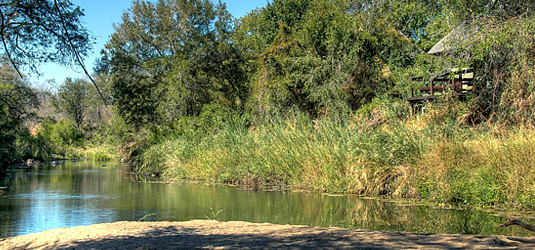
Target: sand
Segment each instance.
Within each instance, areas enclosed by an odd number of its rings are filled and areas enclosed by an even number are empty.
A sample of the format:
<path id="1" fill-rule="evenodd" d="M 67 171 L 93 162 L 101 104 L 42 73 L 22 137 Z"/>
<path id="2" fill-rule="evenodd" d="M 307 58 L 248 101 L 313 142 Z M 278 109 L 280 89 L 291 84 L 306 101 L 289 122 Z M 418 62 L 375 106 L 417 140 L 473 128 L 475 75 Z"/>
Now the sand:
<path id="1" fill-rule="evenodd" d="M 237 221 L 229 222 L 222 222 L 211 220 L 194 220 L 185 222 L 120 222 L 99 224 L 69 228 L 60 228 L 22 236 L 0 239 L 0 249 L 314 249 L 466 249 L 535 249 L 535 238 L 517 238 L 501 236 L 487 236 L 450 234 L 425 234 L 402 232 L 387 232 L 338 228 L 328 228 L 287 225 L 277 225 L 265 223 L 253 223 Z"/>

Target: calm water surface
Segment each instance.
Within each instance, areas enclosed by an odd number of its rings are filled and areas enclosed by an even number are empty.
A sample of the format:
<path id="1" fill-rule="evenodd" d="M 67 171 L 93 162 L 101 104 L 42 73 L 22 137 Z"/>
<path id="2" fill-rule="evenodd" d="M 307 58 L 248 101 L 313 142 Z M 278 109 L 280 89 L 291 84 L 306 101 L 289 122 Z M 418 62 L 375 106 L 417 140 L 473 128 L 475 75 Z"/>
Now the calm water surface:
<path id="1" fill-rule="evenodd" d="M 183 184 L 165 184 L 140 181 L 136 176 L 129 173 L 127 168 L 115 163 L 72 162 L 68 161 L 57 167 L 45 166 L 29 170 L 11 170 L 0 182 L 0 187 L 7 187 L 6 192 L 0 196 L 0 238 L 27 234 L 60 227 L 69 227 L 99 223 L 121 221 L 136 221 L 142 218 L 146 221 L 185 221 L 195 219 L 217 219 L 223 221 L 239 220 L 253 222 L 267 222 L 279 224 L 294 224 L 316 226 L 332 226 L 371 229 L 438 233 L 497 234 L 529 236 L 534 234 L 519 228 L 496 228 L 497 224 L 505 222 L 507 218 L 480 211 L 437 208 L 358 198 L 354 196 L 331 196 L 313 193 L 248 191 L 233 187 L 222 186 Z M 522 219 L 530 223 L 535 223 L 532 219 Z"/>

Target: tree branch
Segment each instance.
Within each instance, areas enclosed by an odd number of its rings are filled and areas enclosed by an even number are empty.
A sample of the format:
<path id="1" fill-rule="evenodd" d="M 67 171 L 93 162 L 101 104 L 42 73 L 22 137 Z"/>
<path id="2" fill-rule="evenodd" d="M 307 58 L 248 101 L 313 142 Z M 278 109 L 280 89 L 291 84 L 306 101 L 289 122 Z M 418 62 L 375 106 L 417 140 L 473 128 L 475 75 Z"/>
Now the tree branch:
<path id="1" fill-rule="evenodd" d="M 14 61 L 8 48 L 5 38 L 5 33 L 4 35 L 5 29 L 5 18 L 3 13 L 1 9 L 0 10 L 0 16 L 1 20 L 0 29 L 0 34 L 3 46 L 7 56 L 11 64 L 16 71 L 20 78 L 23 78 L 23 76 Z"/>
<path id="2" fill-rule="evenodd" d="M 522 227 L 530 231 L 531 231 L 535 232 L 535 225 L 528 224 L 518 220 L 512 220 L 503 224 L 498 225 L 498 227 L 508 227 L 512 225 L 517 225 Z"/>
<path id="3" fill-rule="evenodd" d="M 108 107 L 107 102 L 97 84 L 89 73 L 76 47 L 72 41 L 65 23 L 64 20 L 62 12 L 57 2 L 57 0 L 54 0 L 54 3 L 60 17 L 60 22 L 65 34 L 67 41 L 71 48 L 79 65 L 81 66 L 83 70 L 86 75 L 90 80 L 97 90 L 97 91 L 102 99 L 107 109 Z"/>

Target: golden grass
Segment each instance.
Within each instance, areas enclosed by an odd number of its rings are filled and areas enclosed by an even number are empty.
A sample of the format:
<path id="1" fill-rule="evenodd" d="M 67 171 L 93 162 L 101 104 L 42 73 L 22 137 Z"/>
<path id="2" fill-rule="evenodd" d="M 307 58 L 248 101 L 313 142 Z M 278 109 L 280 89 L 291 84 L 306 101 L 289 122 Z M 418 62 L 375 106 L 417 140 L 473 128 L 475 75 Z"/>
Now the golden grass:
<path id="1" fill-rule="evenodd" d="M 172 138 L 150 148 L 139 158 L 146 171 L 161 171 L 167 179 L 182 179 L 242 185 L 254 188 L 266 188 L 281 187 L 333 193 L 354 193 L 367 196 L 387 195 L 392 197 L 421 198 L 438 202 L 455 202 L 491 205 L 518 203 L 525 206 L 535 203 L 535 170 L 533 161 L 535 152 L 535 130 L 526 128 L 509 129 L 464 127 L 455 123 L 437 124 L 437 119 L 444 114 L 430 112 L 426 115 L 409 118 L 403 121 L 388 122 L 372 128 L 363 123 L 334 121 L 326 119 L 312 122 L 305 117 L 298 117 L 260 126 L 254 130 L 238 129 L 225 129 L 196 141 L 179 137 Z"/>

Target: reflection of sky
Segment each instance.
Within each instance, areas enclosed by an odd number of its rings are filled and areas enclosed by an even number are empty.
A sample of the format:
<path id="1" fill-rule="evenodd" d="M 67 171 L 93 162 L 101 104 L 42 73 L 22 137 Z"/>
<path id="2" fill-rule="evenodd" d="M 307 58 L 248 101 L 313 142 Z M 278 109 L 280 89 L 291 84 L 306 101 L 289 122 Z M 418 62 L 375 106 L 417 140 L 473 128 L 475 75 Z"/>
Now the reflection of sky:
<path id="1" fill-rule="evenodd" d="M 31 193 L 19 195 L 13 198 L 22 202 L 25 206 L 19 208 L 21 213 L 20 218 L 18 222 L 19 234 L 26 234 L 61 227 L 71 227 L 106 222 L 113 222 L 115 213 L 112 208 L 103 209 L 109 197 L 94 195 L 69 194 L 61 191 L 53 190 L 37 190 Z"/>
<path id="2" fill-rule="evenodd" d="M 379 200 L 361 199 L 355 196 L 330 196 L 312 193 L 248 191 L 232 187 L 203 185 L 187 185 L 140 182 L 117 167 L 109 166 L 103 169 L 100 164 L 74 163 L 67 162 L 59 168 L 39 170 L 9 177 L 0 181 L 0 186 L 9 186 L 7 193 L 0 196 L 0 238 L 37 232 L 60 227 L 71 227 L 124 220 L 129 221 L 136 221 L 146 216 L 145 220 L 178 221 L 209 218 L 230 221 L 268 222 L 278 224 L 291 224 L 317 226 L 333 226 L 369 229 L 423 232 L 521 235 L 527 233 L 517 228 L 498 229 L 496 225 L 504 222 L 501 218 L 480 211 L 435 209 L 423 206 L 408 206 L 394 202 L 383 202 Z M 534 221 L 526 220 L 529 224 Z"/>
<path id="3" fill-rule="evenodd" d="M 10 174 L 4 179 L 0 181 L 0 186 L 6 186 L 10 187 L 6 194 L 0 196 L 0 237 L 33 233 L 60 227 L 69 227 L 116 221 L 117 216 L 110 202 L 118 198 L 114 193 L 110 193 L 107 184 L 110 180 L 118 180 L 114 178 L 119 169 L 101 169 L 99 165 L 93 166 L 85 164 L 66 163 L 61 167 L 47 169 L 46 165 L 41 169 L 28 172 L 21 171 Z"/>

